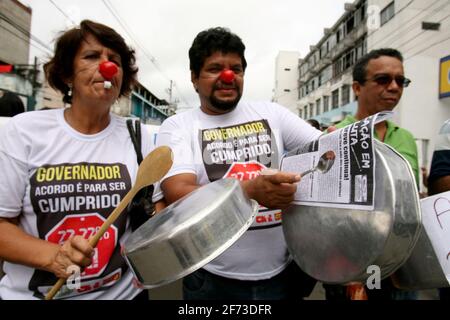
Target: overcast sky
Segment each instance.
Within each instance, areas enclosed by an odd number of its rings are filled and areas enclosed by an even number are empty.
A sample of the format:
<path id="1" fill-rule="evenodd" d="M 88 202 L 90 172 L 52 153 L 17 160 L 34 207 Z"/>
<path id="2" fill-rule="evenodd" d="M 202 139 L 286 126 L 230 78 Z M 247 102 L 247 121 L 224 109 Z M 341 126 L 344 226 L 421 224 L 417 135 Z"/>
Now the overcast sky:
<path id="1" fill-rule="evenodd" d="M 199 106 L 198 99 L 190 81 L 188 50 L 195 36 L 204 29 L 216 26 L 226 27 L 241 37 L 246 47 L 246 57 L 248 64 L 245 79 L 244 99 L 253 100 L 271 100 L 274 83 L 275 58 L 280 50 L 297 51 L 303 56 L 308 53 L 310 45 L 316 44 L 323 35 L 323 29 L 331 27 L 344 12 L 344 3 L 352 0 L 233 0 L 223 1 L 199 0 L 33 0 L 19 0 L 33 9 L 31 34 L 53 48 L 55 38 L 59 31 L 67 29 L 74 22 L 78 23 L 83 19 L 91 19 L 109 25 L 119 32 L 137 52 L 137 62 L 140 69 L 139 80 L 159 98 L 168 100 L 169 96 L 166 91 L 172 79 L 175 84 L 173 97 L 180 99 L 179 108 Z M 34 42 L 30 54 L 39 56 L 45 61 L 46 54 L 35 47 L 41 47 Z M 111 13 L 110 9 L 115 10 L 117 18 Z"/>

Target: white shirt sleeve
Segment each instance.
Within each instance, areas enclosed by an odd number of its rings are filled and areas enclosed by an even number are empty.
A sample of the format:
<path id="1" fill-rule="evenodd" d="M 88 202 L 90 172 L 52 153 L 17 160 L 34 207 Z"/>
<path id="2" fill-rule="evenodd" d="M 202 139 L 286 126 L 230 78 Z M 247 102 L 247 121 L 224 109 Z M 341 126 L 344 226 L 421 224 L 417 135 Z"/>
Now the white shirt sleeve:
<path id="1" fill-rule="evenodd" d="M 15 124 L 12 119 L 0 132 L 0 217 L 11 218 L 19 216 L 22 210 L 22 206 L 28 178 L 28 166 L 26 162 L 26 148 L 20 138 L 20 135 Z"/>
<path id="2" fill-rule="evenodd" d="M 281 133 L 284 145 L 286 151 L 290 151 L 299 147 L 303 147 L 314 140 L 318 139 L 322 132 L 316 129 L 310 125 L 305 121 L 284 107 L 280 106 L 279 110 L 276 111 L 279 112 Z"/>
<path id="3" fill-rule="evenodd" d="M 185 119 L 181 117 L 176 118 L 172 117 L 163 122 L 157 137 L 157 146 L 162 146 L 164 145 L 170 147 L 173 153 L 173 164 L 167 175 L 162 180 L 178 174 L 187 173 L 196 174 L 194 159 L 194 152 L 193 148 L 194 144 L 192 140 L 193 134 L 191 126 L 187 125 L 183 126 L 181 122 Z M 187 130 L 182 127 L 190 128 Z"/>
<path id="4" fill-rule="evenodd" d="M 175 119 L 175 117 L 172 117 L 164 121 L 157 135 L 156 144 L 157 147 L 162 146 L 167 146 L 171 148 L 173 155 L 173 164 L 166 176 L 161 179 L 162 180 L 155 185 L 155 189 L 152 200 L 156 202 L 162 199 L 164 196 L 160 187 L 160 183 L 169 177 L 184 173 L 189 173 L 196 174 L 194 163 L 194 156 L 192 148 L 192 132 L 182 129 L 179 119 Z"/>

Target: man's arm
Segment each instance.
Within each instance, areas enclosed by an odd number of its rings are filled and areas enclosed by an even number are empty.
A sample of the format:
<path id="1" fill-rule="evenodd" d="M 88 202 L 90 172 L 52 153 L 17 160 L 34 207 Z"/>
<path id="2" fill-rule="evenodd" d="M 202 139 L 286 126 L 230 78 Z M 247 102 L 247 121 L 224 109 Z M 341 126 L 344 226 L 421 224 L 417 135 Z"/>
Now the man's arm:
<path id="1" fill-rule="evenodd" d="M 429 184 L 429 191 L 428 189 L 429 195 L 432 195 L 448 191 L 450 191 L 450 176 L 446 175 L 448 176 L 444 176 L 430 183 Z"/>
<path id="2" fill-rule="evenodd" d="M 248 198 L 256 200 L 260 204 L 268 208 L 276 208 L 283 209 L 290 205 L 294 198 L 297 187 L 296 183 L 300 180 L 300 176 L 296 174 L 281 172 L 273 172 L 270 174 L 262 174 L 254 179 L 241 182 L 241 185 Z M 167 204 L 171 204 L 196 189 L 200 187 L 197 183 L 197 179 L 196 175 L 187 173 L 173 176 L 163 181 L 161 187 L 164 193 Z"/>
<path id="3" fill-rule="evenodd" d="M 433 156 L 430 170 L 430 174 L 428 178 L 428 189 L 429 195 L 432 195 L 448 191 L 450 190 L 450 148 L 445 150 L 438 150 L 433 153 Z"/>
<path id="4" fill-rule="evenodd" d="M 164 180 L 161 184 L 161 188 L 164 194 L 164 197 L 167 205 L 169 205 L 198 188 L 201 186 L 197 184 L 197 176 L 194 174 L 186 173 L 175 175 Z"/>

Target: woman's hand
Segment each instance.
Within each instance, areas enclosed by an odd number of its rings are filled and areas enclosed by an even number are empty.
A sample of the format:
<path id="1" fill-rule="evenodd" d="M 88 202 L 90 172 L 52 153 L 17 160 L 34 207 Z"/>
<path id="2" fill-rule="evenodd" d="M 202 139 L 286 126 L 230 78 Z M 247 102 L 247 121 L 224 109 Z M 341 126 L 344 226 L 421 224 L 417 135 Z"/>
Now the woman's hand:
<path id="1" fill-rule="evenodd" d="M 72 267 L 75 265 L 82 269 L 88 266 L 92 263 L 92 259 L 91 259 L 94 254 L 94 248 L 90 245 L 88 241 L 81 236 L 72 236 L 60 247 L 47 270 L 55 274 L 59 278 L 67 278 L 71 275 Z"/>

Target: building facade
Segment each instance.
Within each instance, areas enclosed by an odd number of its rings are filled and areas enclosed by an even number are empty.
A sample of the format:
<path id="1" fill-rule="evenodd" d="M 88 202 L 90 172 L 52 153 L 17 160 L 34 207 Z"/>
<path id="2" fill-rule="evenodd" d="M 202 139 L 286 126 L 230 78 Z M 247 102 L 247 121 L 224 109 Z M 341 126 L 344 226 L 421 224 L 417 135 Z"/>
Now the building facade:
<path id="1" fill-rule="evenodd" d="M 0 72 L 0 91 L 4 92 L 7 91 L 15 93 L 23 100 L 24 104 L 28 110 L 34 108 L 36 101 L 36 89 L 38 86 L 37 80 L 38 74 L 37 66 L 29 64 L 32 10 L 16 0 L 1 0 L 0 5 L 0 65 L 13 65 L 14 69 L 9 72 Z"/>
<path id="2" fill-rule="evenodd" d="M 0 43 L 2 44 L 0 47 L 0 64 L 28 64 L 29 58 L 29 39 L 31 28 L 31 22 L 32 10 L 16 0 L 2 0 L 0 3 Z"/>
<path id="3" fill-rule="evenodd" d="M 305 119 L 313 118 L 326 125 L 339 121 L 349 113 L 353 113 L 356 109 L 356 102 L 351 88 L 352 80 L 352 68 L 356 61 L 367 52 L 367 2 L 364 0 L 354 4 L 345 4 L 345 12 L 337 22 L 330 28 L 324 29 L 324 35 L 316 45 L 312 46 L 310 51 L 300 62 L 298 68 L 298 98 L 297 105 L 298 115 Z"/>
<path id="4" fill-rule="evenodd" d="M 415 136 L 419 151 L 419 164 L 424 167 L 429 166 L 434 146 L 434 140 L 442 123 L 450 117 L 450 0 L 356 0 L 344 6 L 344 13 L 332 27 L 324 30 L 324 35 L 316 45 L 312 46 L 310 51 L 298 64 L 298 85 L 297 114 L 304 119 L 314 118 L 326 126 L 341 121 L 346 115 L 355 113 L 357 105 L 351 86 L 352 82 L 352 67 L 359 57 L 371 50 L 386 47 L 396 48 L 404 55 L 405 76 L 412 80 L 411 85 L 404 90 L 402 98 L 395 110 L 394 122 L 408 130 Z"/>
<path id="5" fill-rule="evenodd" d="M 411 131 L 415 138 L 419 149 L 419 163 L 423 166 L 428 168 L 430 164 L 435 142 L 438 132 L 444 121 L 450 117 L 450 97 L 440 96 L 440 84 L 450 86 L 450 66 L 441 68 L 441 61 L 450 56 L 450 0 L 368 0 L 373 12 L 380 20 L 371 22 L 375 25 L 368 30 L 368 48 L 372 49 L 386 47 L 392 47 L 401 51 L 404 57 L 405 75 L 412 80 L 411 86 L 405 89 L 401 100 L 395 110 L 394 122 Z"/>
<path id="6" fill-rule="evenodd" d="M 112 107 L 112 112 L 125 117 L 139 118 L 144 124 L 160 125 L 163 121 L 176 112 L 176 105 L 170 104 L 166 101 L 157 97 L 140 83 L 138 83 L 133 90 L 129 97 L 123 97 Z"/>
<path id="7" fill-rule="evenodd" d="M 135 118 L 139 118 L 142 123 L 156 125 L 160 125 L 165 119 L 174 114 L 176 110 L 176 106 L 170 104 L 164 100 L 158 98 L 149 90 L 141 84 L 137 83 L 128 97 L 122 97 L 111 107 L 111 112 L 124 117 Z M 38 109 L 49 108 L 47 109 L 62 108 L 65 106 L 62 100 L 63 98 L 62 94 L 49 87 L 47 83 L 44 83 L 40 91 Z"/>
<path id="8" fill-rule="evenodd" d="M 272 100 L 288 108 L 293 112 L 296 113 L 297 105 L 297 90 L 298 68 L 300 53 L 295 51 L 280 51 L 276 58 L 275 67 L 275 84 L 273 98 Z"/>

